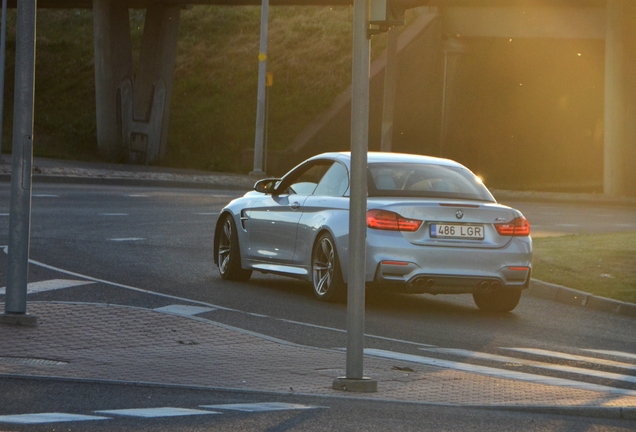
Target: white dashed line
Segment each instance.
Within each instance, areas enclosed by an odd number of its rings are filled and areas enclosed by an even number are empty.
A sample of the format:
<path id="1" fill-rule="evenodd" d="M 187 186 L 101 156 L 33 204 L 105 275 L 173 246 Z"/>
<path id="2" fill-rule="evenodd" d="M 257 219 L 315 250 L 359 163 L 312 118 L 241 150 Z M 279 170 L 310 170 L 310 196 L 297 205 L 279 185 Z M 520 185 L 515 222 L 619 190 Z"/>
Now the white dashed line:
<path id="1" fill-rule="evenodd" d="M 132 409 L 106 410 L 95 411 L 96 413 L 113 415 L 124 416 L 148 418 L 168 417 L 183 416 L 198 415 L 221 414 L 218 412 L 192 409 L 168 407 L 162 407 L 160 408 Z"/>
<path id="2" fill-rule="evenodd" d="M 32 197 L 59 197 L 59 195 L 53 194 L 32 194 Z"/>
<path id="3" fill-rule="evenodd" d="M 263 403 L 239 404 L 206 405 L 200 405 L 201 408 L 232 410 L 246 412 L 266 412 L 271 411 L 294 410 L 307 410 L 312 409 L 327 408 L 327 407 L 285 403 L 269 402 Z"/>
<path id="4" fill-rule="evenodd" d="M 171 305 L 167 306 L 153 309 L 155 311 L 174 315 L 183 316 L 193 316 L 199 314 L 216 310 L 215 308 L 195 306 L 181 305 Z"/>
<path id="5" fill-rule="evenodd" d="M 62 413 L 40 413 L 36 414 L 31 414 L 9 415 L 0 416 L 0 423 L 27 424 L 36 424 L 60 422 L 85 421 L 100 420 L 109 420 L 109 417 L 82 415 Z"/>
<path id="6" fill-rule="evenodd" d="M 133 197 L 148 197 L 151 195 L 147 194 L 128 194 L 124 196 Z"/>
<path id="7" fill-rule="evenodd" d="M 112 238 L 107 240 L 112 241 L 121 242 L 130 241 L 141 241 L 146 239 L 144 238 Z"/>
<path id="8" fill-rule="evenodd" d="M 27 293 L 30 294 L 66 288 L 90 284 L 94 284 L 96 282 L 88 281 L 69 280 L 61 279 L 56 279 L 52 280 L 43 281 L 28 283 L 27 288 Z M 6 287 L 2 287 L 0 290 L 0 294 L 6 294 Z"/>

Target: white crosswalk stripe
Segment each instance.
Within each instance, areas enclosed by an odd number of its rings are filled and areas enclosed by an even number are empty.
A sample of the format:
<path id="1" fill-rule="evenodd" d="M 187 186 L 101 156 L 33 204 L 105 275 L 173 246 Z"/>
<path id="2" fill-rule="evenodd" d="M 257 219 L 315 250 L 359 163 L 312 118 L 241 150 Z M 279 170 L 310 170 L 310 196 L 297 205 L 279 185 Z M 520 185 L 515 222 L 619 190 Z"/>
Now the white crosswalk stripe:
<path id="1" fill-rule="evenodd" d="M 531 348 L 502 348 L 502 349 L 524 353 L 566 360 L 583 362 L 625 369 L 636 371 L 636 365 L 628 363 L 620 362 L 592 357 L 576 355 L 553 351 Z M 636 358 L 635 354 L 634 358 Z"/>
<path id="2" fill-rule="evenodd" d="M 613 387 L 568 379 L 547 376 L 492 367 L 472 364 L 416 355 L 400 353 L 377 349 L 365 349 L 364 354 L 384 358 L 405 361 L 467 372 L 502 378 L 549 385 L 601 392 L 611 394 L 619 394 L 623 395 L 636 396 L 636 390 L 632 390 Z M 502 356 L 498 356 L 507 358 L 506 363 L 520 363 L 520 359 Z"/>
<path id="3" fill-rule="evenodd" d="M 625 375 L 595 370 L 561 365 L 557 364 L 540 362 L 517 358 L 467 350 L 459 349 L 437 348 L 420 348 L 420 350 L 439 353 L 456 355 L 464 358 L 468 358 L 493 361 L 497 362 L 521 365 L 544 369 L 576 374 L 611 380 L 636 383 L 636 376 Z"/>
<path id="4" fill-rule="evenodd" d="M 636 360 L 636 354 L 617 351 L 607 350 L 588 349 L 584 349 L 583 351 L 592 352 L 594 353 L 607 355 L 617 357 L 627 358 Z"/>

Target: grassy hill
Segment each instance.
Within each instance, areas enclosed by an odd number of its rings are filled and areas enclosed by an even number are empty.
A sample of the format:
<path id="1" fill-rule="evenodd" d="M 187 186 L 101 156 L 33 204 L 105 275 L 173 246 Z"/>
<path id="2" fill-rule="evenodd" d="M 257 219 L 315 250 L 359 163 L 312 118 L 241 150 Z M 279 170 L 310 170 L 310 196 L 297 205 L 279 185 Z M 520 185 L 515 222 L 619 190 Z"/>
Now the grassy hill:
<path id="1" fill-rule="evenodd" d="M 253 147 L 255 121 L 260 19 L 260 7 L 197 6 L 182 11 L 167 155 L 164 165 L 211 170 L 238 170 L 241 150 Z M 268 68 L 274 75 L 274 85 L 270 92 L 269 145 L 271 149 L 283 149 L 316 115 L 329 106 L 333 98 L 349 85 L 351 69 L 352 7 L 270 7 Z M 88 10 L 43 10 L 38 10 L 37 23 L 36 100 L 35 117 L 35 156 L 98 161 L 95 133 L 95 115 L 92 12 Z M 15 31 L 15 11 L 9 12 L 3 141 L 3 152 L 10 153 L 13 103 Z M 135 59 L 143 30 L 144 10 L 132 10 L 130 14 Z M 383 40 L 374 38 L 375 53 L 383 47 Z"/>

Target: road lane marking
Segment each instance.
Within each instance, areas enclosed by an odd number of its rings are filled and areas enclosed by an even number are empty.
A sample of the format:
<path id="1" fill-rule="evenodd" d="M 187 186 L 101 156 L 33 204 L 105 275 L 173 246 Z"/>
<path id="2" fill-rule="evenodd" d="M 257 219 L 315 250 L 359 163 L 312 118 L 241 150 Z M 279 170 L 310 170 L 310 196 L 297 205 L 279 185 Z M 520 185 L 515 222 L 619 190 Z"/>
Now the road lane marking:
<path id="1" fill-rule="evenodd" d="M 0 416 L 0 423 L 27 424 L 36 424 L 60 422 L 85 421 L 94 420 L 109 420 L 109 417 L 60 413 L 40 413 L 36 414 L 6 415 Z"/>
<path id="2" fill-rule="evenodd" d="M 278 321 L 290 323 L 309 327 L 345 333 L 348 331 L 345 329 L 339 329 L 318 325 L 308 323 L 304 323 L 296 321 L 286 319 L 263 316 L 264 317 L 270 318 L 274 319 Z M 433 345 L 417 342 L 408 341 L 386 337 L 374 335 L 364 334 L 365 337 L 376 339 L 402 343 L 426 347 L 436 347 Z"/>
<path id="3" fill-rule="evenodd" d="M 585 351 L 592 352 L 600 354 L 610 355 L 611 356 L 622 357 L 632 359 L 636 359 L 636 354 L 618 351 L 608 350 L 586 349 L 583 350 Z"/>
<path id="4" fill-rule="evenodd" d="M 424 351 L 455 355 L 463 357 L 484 360 L 521 365 L 562 372 L 618 381 L 636 383 L 636 376 L 626 375 L 595 370 L 534 361 L 517 358 L 461 349 L 441 348 L 419 348 Z"/>
<path id="5" fill-rule="evenodd" d="M 130 197 L 150 197 L 150 195 L 148 194 L 125 194 L 125 196 Z"/>
<path id="6" fill-rule="evenodd" d="M 329 408 L 322 406 L 314 406 L 288 403 L 268 402 L 262 403 L 229 404 L 213 405 L 201 405 L 198 407 L 209 409 L 213 409 L 232 410 L 244 412 L 265 412 L 272 411 L 295 410 L 307 410 L 312 409 Z"/>
<path id="7" fill-rule="evenodd" d="M 633 364 L 591 357 L 575 355 L 559 352 L 533 348 L 515 348 L 501 347 L 501 349 L 524 353 L 555 358 L 559 359 L 583 362 L 631 370 L 636 370 L 636 365 Z"/>
<path id="8" fill-rule="evenodd" d="M 7 217 L 11 215 L 8 213 L 0 213 L 0 216 Z"/>
<path id="9" fill-rule="evenodd" d="M 192 409 L 168 407 L 161 407 L 159 408 L 126 409 L 110 410 L 103 410 L 95 411 L 96 413 L 123 416 L 148 418 L 169 417 L 182 416 L 199 415 L 222 414 L 218 412 Z"/>
<path id="10" fill-rule="evenodd" d="M 197 306 L 181 305 L 170 305 L 162 307 L 153 309 L 155 311 L 174 315 L 183 316 L 193 316 L 199 314 L 216 310 L 215 308 Z"/>
<path id="11" fill-rule="evenodd" d="M 121 242 L 132 241 L 138 241 L 147 240 L 144 238 L 112 238 L 107 240 L 112 241 Z"/>
<path id="12" fill-rule="evenodd" d="M 29 263 L 61 273 L 108 285 L 156 296 L 209 307 L 220 310 L 259 316 L 270 319 L 287 322 L 309 327 L 321 328 L 327 330 L 339 332 L 346 332 L 346 330 L 287 320 L 265 315 L 253 314 L 240 310 L 200 301 L 151 291 L 90 276 L 52 266 L 29 258 Z M 433 345 L 409 341 L 368 334 L 364 334 L 365 337 L 374 339 L 387 340 L 400 343 L 429 347 Z M 228 326 L 211 320 L 207 320 L 218 325 L 224 326 L 248 334 L 253 334 L 259 337 L 270 340 L 275 339 L 268 336 L 235 327 Z M 8 252 L 8 246 L 4 245 L 0 245 L 5 254 Z"/>
<path id="13" fill-rule="evenodd" d="M 55 279 L 51 280 L 28 283 L 27 288 L 27 294 L 31 294 L 60 289 L 90 284 L 94 284 L 96 282 L 86 281 L 71 280 L 61 279 Z M 6 294 L 6 287 L 0 287 L 0 294 Z"/>
<path id="14" fill-rule="evenodd" d="M 59 197 L 59 195 L 53 194 L 32 194 L 32 197 Z"/>
<path id="15" fill-rule="evenodd" d="M 405 361 L 448 369 L 458 370 L 471 373 L 475 373 L 495 377 L 555 386 L 565 387 L 614 394 L 636 396 L 636 391 L 611 387 L 565 379 L 495 368 L 432 358 L 377 349 L 364 349 L 364 353 L 368 355 L 383 358 Z"/>

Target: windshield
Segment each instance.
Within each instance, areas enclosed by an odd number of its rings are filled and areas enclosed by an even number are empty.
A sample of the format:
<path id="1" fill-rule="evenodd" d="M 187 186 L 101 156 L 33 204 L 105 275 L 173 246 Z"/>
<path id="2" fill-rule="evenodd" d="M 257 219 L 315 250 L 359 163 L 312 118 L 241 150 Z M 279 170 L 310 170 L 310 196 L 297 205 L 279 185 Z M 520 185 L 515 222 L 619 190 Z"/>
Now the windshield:
<path id="1" fill-rule="evenodd" d="M 472 200 L 495 202 L 493 197 L 478 177 L 465 168 L 430 164 L 404 163 L 378 163 L 369 165 L 369 171 L 368 192 L 369 196 L 442 198 Z"/>

